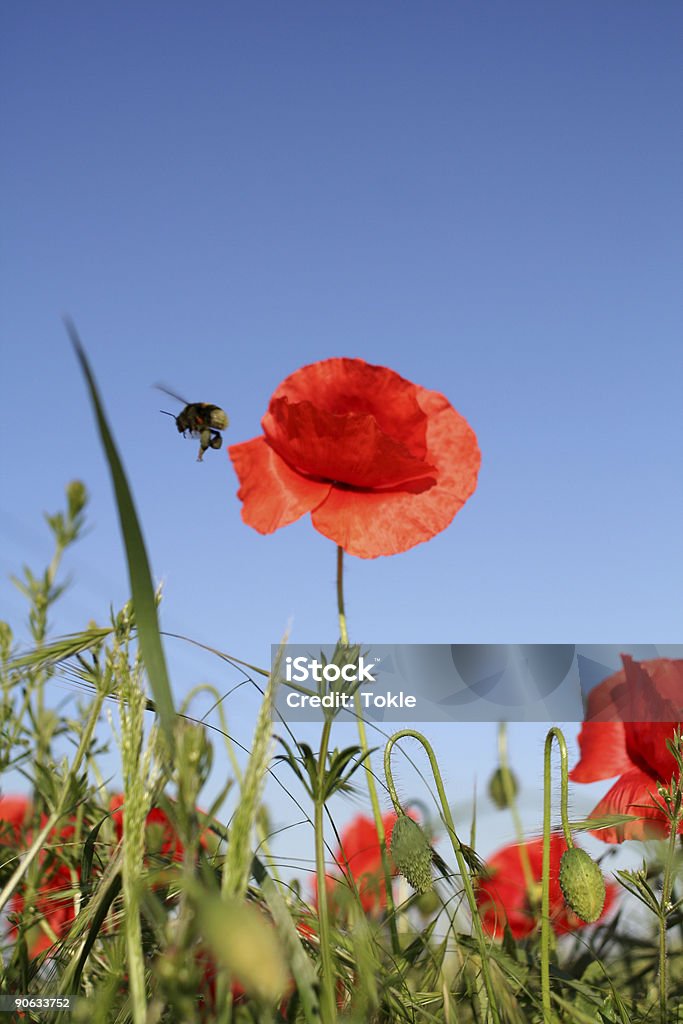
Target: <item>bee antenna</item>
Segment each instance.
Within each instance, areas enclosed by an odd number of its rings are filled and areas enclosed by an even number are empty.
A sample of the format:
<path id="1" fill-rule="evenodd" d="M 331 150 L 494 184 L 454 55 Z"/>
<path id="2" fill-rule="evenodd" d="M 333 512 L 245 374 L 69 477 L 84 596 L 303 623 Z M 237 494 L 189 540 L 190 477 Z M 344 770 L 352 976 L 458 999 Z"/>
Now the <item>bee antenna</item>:
<path id="1" fill-rule="evenodd" d="M 164 410 L 160 410 L 161 413 L 168 415 L 175 419 L 176 419 L 176 416 L 172 413 L 168 412 Z"/>

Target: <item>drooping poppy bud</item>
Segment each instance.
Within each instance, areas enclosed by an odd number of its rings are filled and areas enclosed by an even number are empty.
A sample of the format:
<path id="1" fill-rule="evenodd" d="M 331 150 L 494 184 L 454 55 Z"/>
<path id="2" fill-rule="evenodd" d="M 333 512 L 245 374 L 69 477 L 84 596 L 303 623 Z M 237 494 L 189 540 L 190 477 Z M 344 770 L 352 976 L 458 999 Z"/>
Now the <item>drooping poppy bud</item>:
<path id="1" fill-rule="evenodd" d="M 586 851 L 577 847 L 566 849 L 561 860 L 559 878 L 560 885 L 565 901 L 578 917 L 589 924 L 596 921 L 602 913 L 606 896 L 605 882 L 599 867 Z"/>
<path id="2" fill-rule="evenodd" d="M 500 766 L 494 772 L 489 781 L 488 793 L 492 801 L 499 810 L 508 809 L 513 799 L 517 794 L 519 789 L 517 779 L 513 772 L 507 767 Z"/>
<path id="3" fill-rule="evenodd" d="M 391 855 L 398 870 L 418 893 L 426 893 L 432 889 L 432 850 L 429 842 L 419 824 L 405 814 L 400 814 L 394 826 L 391 838 Z"/>

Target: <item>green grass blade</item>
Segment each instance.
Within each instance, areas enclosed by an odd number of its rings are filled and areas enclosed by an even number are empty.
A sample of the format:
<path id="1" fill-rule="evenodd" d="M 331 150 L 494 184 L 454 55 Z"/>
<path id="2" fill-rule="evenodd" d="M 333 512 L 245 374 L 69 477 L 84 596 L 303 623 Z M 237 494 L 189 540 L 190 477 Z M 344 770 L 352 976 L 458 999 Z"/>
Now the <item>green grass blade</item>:
<path id="1" fill-rule="evenodd" d="M 101 404 L 99 393 L 80 339 L 73 323 L 66 318 L 65 324 L 86 380 L 100 435 L 109 466 L 125 548 L 140 651 L 149 680 L 161 726 L 172 751 L 174 729 L 176 717 L 160 634 L 154 590 L 145 545 L 128 482 Z"/>

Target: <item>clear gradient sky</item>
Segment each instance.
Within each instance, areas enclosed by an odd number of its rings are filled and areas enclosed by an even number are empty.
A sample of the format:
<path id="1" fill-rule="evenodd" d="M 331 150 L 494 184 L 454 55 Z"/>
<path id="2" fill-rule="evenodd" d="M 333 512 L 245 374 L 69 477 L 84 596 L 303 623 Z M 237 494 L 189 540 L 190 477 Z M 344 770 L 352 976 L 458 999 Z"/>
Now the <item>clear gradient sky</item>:
<path id="1" fill-rule="evenodd" d="M 304 520 L 265 539 L 241 523 L 235 476 L 225 453 L 208 452 L 203 466 L 160 408 L 174 408 L 150 386 L 162 380 L 190 399 L 219 403 L 231 414 L 230 443 L 256 435 L 271 392 L 283 377 L 307 362 L 344 354 L 383 364 L 426 387 L 443 391 L 476 430 L 484 457 L 478 490 L 445 533 L 401 556 L 347 563 L 347 600 L 352 637 L 365 642 L 674 642 L 681 639 L 682 448 L 680 45 L 683 11 L 679 2 L 410 2 L 90 3 L 5 3 L 0 11 L 2 120 L 2 486 L 0 496 L 0 616 L 16 621 L 22 609 L 6 576 L 24 561 L 38 569 L 50 554 L 40 514 L 59 507 L 65 482 L 79 476 L 92 492 L 91 531 L 68 560 L 76 581 L 53 625 L 56 631 L 74 631 L 126 599 L 128 588 L 110 487 L 83 385 L 59 316 L 73 315 L 92 361 L 136 497 L 156 578 L 165 580 L 164 626 L 263 665 L 287 625 L 298 643 L 336 637 L 333 547 Z M 458 800 L 483 787 L 495 753 L 495 729 L 432 730 Z M 175 643 L 168 651 L 177 694 L 208 678 L 226 690 L 233 681 L 220 666 Z M 512 730 L 512 752 L 531 781 L 539 777 L 542 728 Z M 248 743 L 255 703 L 244 695 L 228 707 L 237 734 Z M 511 832 L 497 817 L 487 833 L 489 847 Z M 534 795 L 527 797 L 530 828 L 541 814 Z M 273 797 L 276 820 L 292 817 Z"/>

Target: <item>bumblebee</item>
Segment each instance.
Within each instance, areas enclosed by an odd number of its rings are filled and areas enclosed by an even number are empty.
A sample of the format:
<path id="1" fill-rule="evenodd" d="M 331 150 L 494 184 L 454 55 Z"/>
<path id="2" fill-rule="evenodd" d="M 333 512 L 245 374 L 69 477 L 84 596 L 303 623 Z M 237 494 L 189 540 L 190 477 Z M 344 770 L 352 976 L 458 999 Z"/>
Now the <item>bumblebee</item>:
<path id="1" fill-rule="evenodd" d="M 229 423 L 228 417 L 224 410 L 216 405 L 208 403 L 188 403 L 183 398 L 159 383 L 156 388 L 183 404 L 184 408 L 177 416 L 164 410 L 160 412 L 173 417 L 178 430 L 184 436 L 188 435 L 200 439 L 200 446 L 197 461 L 203 461 L 204 452 L 210 448 L 220 449 L 222 445 L 222 436 L 220 431 L 226 429 Z"/>

